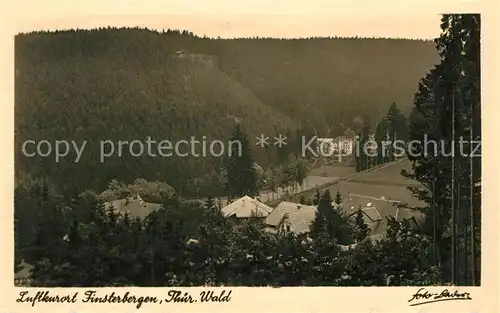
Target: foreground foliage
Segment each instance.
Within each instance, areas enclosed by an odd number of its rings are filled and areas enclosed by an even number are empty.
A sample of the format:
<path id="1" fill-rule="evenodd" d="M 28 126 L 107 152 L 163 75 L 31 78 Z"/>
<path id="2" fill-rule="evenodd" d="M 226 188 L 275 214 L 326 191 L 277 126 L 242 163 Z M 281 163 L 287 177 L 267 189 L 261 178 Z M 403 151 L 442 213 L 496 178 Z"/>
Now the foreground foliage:
<path id="1" fill-rule="evenodd" d="M 103 209 L 103 204 L 89 193 L 84 193 L 69 203 L 63 203 L 47 194 L 47 188 L 41 186 L 42 193 L 37 193 L 37 189 L 17 193 L 16 208 L 28 211 L 40 208 L 39 214 L 40 222 L 34 230 L 33 241 L 17 248 L 16 256 L 34 264 L 33 277 L 35 286 L 164 286 L 168 285 L 197 286 L 201 285 L 222 286 L 282 286 L 403 285 L 436 283 L 429 262 L 429 241 L 426 236 L 396 221 L 391 221 L 388 237 L 376 243 L 364 241 L 348 249 L 338 244 L 338 239 L 342 240 L 343 233 L 328 233 L 328 226 L 316 226 L 313 238 L 296 236 L 291 234 L 271 234 L 265 231 L 261 219 L 256 216 L 238 224 L 220 215 L 220 210 L 211 199 L 203 206 L 179 202 L 167 201 L 160 210 L 150 215 L 143 221 Z M 36 207 L 36 203 L 43 203 L 43 207 Z"/>

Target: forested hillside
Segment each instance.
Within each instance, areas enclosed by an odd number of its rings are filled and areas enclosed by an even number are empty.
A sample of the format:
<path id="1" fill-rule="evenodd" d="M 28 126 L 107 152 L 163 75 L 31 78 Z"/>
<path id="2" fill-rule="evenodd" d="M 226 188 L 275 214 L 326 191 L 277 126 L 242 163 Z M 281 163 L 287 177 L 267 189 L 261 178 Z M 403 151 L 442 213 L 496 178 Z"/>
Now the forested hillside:
<path id="1" fill-rule="evenodd" d="M 331 38 L 318 38 L 290 40 L 268 39 L 242 39 L 228 40 L 200 38 L 190 33 L 171 31 L 161 33 L 138 29 L 104 29 L 88 31 L 81 30 L 50 33 L 43 32 L 17 35 L 16 40 L 15 104 L 16 170 L 18 180 L 24 173 L 47 179 L 64 193 L 71 194 L 77 189 L 104 190 L 111 179 L 132 183 L 137 178 L 165 181 L 178 191 L 195 178 L 217 175 L 221 168 L 221 160 L 216 158 L 136 157 L 109 158 L 103 164 L 99 160 L 99 141 L 162 139 L 179 140 L 205 136 L 209 139 L 228 140 L 236 120 L 240 120 L 253 145 L 253 138 L 260 133 L 272 136 L 278 133 L 336 135 L 348 127 L 360 127 L 360 120 L 374 125 L 395 101 L 404 113 L 409 112 L 419 79 L 439 60 L 433 43 L 413 40 Z M 88 141 L 83 158 L 76 164 L 69 158 L 56 164 L 52 158 L 26 158 L 19 152 L 22 141 L 43 139 L 51 141 L 60 140 Z M 283 159 L 274 151 L 254 150 L 255 158 L 264 168 Z M 196 54 L 213 58 L 215 63 L 193 62 L 189 57 Z M 188 57 L 180 59 L 178 51 Z"/>
<path id="2" fill-rule="evenodd" d="M 412 98 L 418 81 L 438 59 L 432 42 L 408 40 L 357 38 L 315 38 L 311 39 L 282 40 L 268 39 L 245 39 L 229 41 L 221 41 L 214 53 L 219 56 L 219 67 L 252 90 L 261 99 L 267 104 L 296 119 L 306 125 L 312 125 L 319 133 L 336 136 L 348 126 L 353 126 L 353 120 L 357 117 L 363 119 L 369 116 L 371 127 L 383 117 L 394 100 L 406 115 L 412 104 Z"/>

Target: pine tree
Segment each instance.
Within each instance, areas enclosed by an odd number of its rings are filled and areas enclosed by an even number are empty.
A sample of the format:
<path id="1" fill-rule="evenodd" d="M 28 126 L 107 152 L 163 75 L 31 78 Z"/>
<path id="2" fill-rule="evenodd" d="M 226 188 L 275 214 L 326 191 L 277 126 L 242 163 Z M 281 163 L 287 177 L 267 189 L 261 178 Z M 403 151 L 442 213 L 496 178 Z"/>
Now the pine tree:
<path id="1" fill-rule="evenodd" d="M 257 183 L 257 176 L 252 156 L 248 139 L 241 129 L 240 124 L 237 124 L 230 141 L 233 143 L 232 148 L 231 155 L 227 161 L 226 165 L 227 177 L 227 190 L 230 196 L 237 197 L 241 197 L 245 195 L 253 196 L 258 194 Z"/>
<path id="2" fill-rule="evenodd" d="M 336 193 L 334 201 L 337 206 L 340 206 L 342 204 L 343 200 L 343 199 L 339 191 L 337 189 L 337 193 Z"/>
<path id="3" fill-rule="evenodd" d="M 376 164 L 379 165 L 386 163 L 388 160 L 388 155 L 390 152 L 390 145 L 386 143 L 388 141 L 386 129 L 387 129 L 386 124 L 386 119 L 384 118 L 377 124 L 375 134 L 375 139 L 377 143 L 377 151 Z"/>
<path id="4" fill-rule="evenodd" d="M 393 102 L 389 109 L 386 117 L 387 125 L 387 130 L 389 137 L 391 141 L 399 140 L 406 141 L 408 138 L 408 130 L 407 119 L 397 107 L 395 102 Z"/>
<path id="5" fill-rule="evenodd" d="M 370 120 L 367 115 L 364 119 L 365 121 L 363 125 L 362 134 L 363 139 L 366 146 L 365 165 L 365 170 L 371 168 L 376 165 L 378 147 L 372 132 L 371 124 Z"/>
<path id="6" fill-rule="evenodd" d="M 205 209 L 210 212 L 215 212 L 216 210 L 216 204 L 213 198 L 209 196 L 206 201 L 205 205 Z"/>
<path id="7" fill-rule="evenodd" d="M 295 176 L 295 181 L 303 190 L 303 185 L 304 181 L 307 177 L 309 170 L 306 162 L 304 158 L 299 157 L 294 161 L 295 167 L 295 172 L 294 170 Z"/>
<path id="8" fill-rule="evenodd" d="M 362 144 L 361 138 L 358 134 L 355 139 L 354 154 L 354 159 L 356 172 L 359 172 L 363 170 L 362 166 L 362 155 L 364 154 Z"/>
<path id="9" fill-rule="evenodd" d="M 460 137 L 480 141 L 480 99 L 479 52 L 479 15 L 469 14 L 442 15 L 442 35 L 435 41 L 442 61 L 421 82 L 415 97 L 415 106 L 410 117 L 410 139 L 421 142 L 433 140 L 438 143 L 437 152 L 431 150 L 428 155 L 424 155 L 423 146 L 417 147 L 408 157 L 413 163 L 413 171 L 404 175 L 421 182 L 425 186 L 425 190 L 412 190 L 420 199 L 428 203 L 426 210 L 426 232 L 434 239 L 435 263 L 443 269 L 445 278 L 455 284 L 477 284 L 479 280 L 477 267 L 480 250 L 476 243 L 480 240 L 477 236 L 480 199 L 480 157 L 467 157 L 462 154 L 457 144 Z M 463 187 L 467 187 L 469 192 L 462 192 Z M 470 268 L 466 265 L 472 262 Z"/>
<path id="10" fill-rule="evenodd" d="M 313 200 L 313 204 L 317 206 L 317 204 L 318 206 L 321 198 L 321 195 L 319 190 L 316 190 L 316 192 Z"/>
<path id="11" fill-rule="evenodd" d="M 317 213 L 315 219 L 311 228 L 311 234 L 315 237 L 326 236 L 329 238 L 333 238 L 333 233 L 329 230 L 328 224 L 332 217 L 333 211 L 331 204 L 331 199 L 330 194 L 328 190 L 326 190 L 323 195 L 319 196 L 317 207 Z M 319 193 L 317 190 L 317 197 Z"/>
<path id="12" fill-rule="evenodd" d="M 87 274 L 91 268 L 87 267 L 90 265 L 85 254 L 88 253 L 85 245 L 85 241 L 81 233 L 78 221 L 74 219 L 65 238 L 67 242 L 66 247 L 64 263 L 62 264 L 58 264 L 54 268 L 51 274 L 52 278 L 60 282 L 59 286 L 75 287 L 80 286 L 87 286 L 93 284 L 88 279 Z"/>
<path id="13" fill-rule="evenodd" d="M 317 213 L 314 221 L 311 227 L 311 234 L 313 238 L 329 238 L 330 240 L 335 238 L 339 244 L 349 244 L 351 241 L 351 231 L 349 226 L 338 211 L 333 209 L 331 196 L 329 190 L 326 190 L 319 200 L 317 207 Z"/>
<path id="14" fill-rule="evenodd" d="M 381 257 L 378 263 L 383 270 L 383 274 L 386 280 L 388 285 L 402 286 L 415 285 L 433 285 L 438 283 L 435 269 L 431 265 L 432 258 L 429 254 L 429 247 L 430 243 L 427 237 L 423 234 L 416 230 L 412 229 L 408 223 L 398 222 L 393 217 L 389 217 L 387 221 L 388 225 L 386 236 L 380 241 L 376 245 L 377 254 Z"/>
<path id="15" fill-rule="evenodd" d="M 346 277 L 343 281 L 342 285 L 351 286 L 385 286 L 384 275 L 384 267 L 382 266 L 381 257 L 377 250 L 375 245 L 369 240 L 365 240 L 365 241 L 358 243 L 352 251 L 346 256 L 345 261 L 346 266 L 345 267 Z"/>
<path id="16" fill-rule="evenodd" d="M 368 121 L 363 124 L 361 131 L 361 133 L 359 136 L 359 154 L 357 162 L 359 162 L 359 166 L 356 162 L 356 169 L 359 171 L 363 171 L 368 169 L 373 166 L 374 157 L 371 148 L 373 148 L 373 143 L 370 137 L 370 126 L 367 118 L 366 120 Z"/>
<path id="17" fill-rule="evenodd" d="M 377 125 L 375 133 L 375 139 L 377 143 L 378 155 L 375 161 L 379 164 L 395 160 L 395 154 L 394 147 L 396 143 L 401 141 L 406 142 L 408 139 L 408 126 L 407 119 L 397 107 L 394 101 L 386 114 L 386 115 Z M 385 147 L 385 151 L 382 147 L 384 141 L 388 142 Z M 401 147 L 404 147 L 404 145 L 397 144 Z"/>
<path id="18" fill-rule="evenodd" d="M 347 244 L 351 240 L 345 236 L 342 219 L 338 213 L 332 208 L 332 200 L 329 192 L 327 189 L 320 198 L 315 219 L 311 227 L 310 235 L 313 240 L 312 245 L 312 265 L 310 281 L 310 285 L 334 285 L 338 284 L 338 279 L 343 271 L 343 265 L 341 264 L 340 251 L 338 244 Z"/>
<path id="19" fill-rule="evenodd" d="M 370 230 L 369 229 L 368 225 L 365 223 L 364 218 L 364 214 L 361 209 L 362 208 L 359 208 L 356 213 L 355 218 L 355 224 L 356 228 L 355 235 L 355 240 L 359 242 L 360 241 L 364 240 L 368 235 Z"/>

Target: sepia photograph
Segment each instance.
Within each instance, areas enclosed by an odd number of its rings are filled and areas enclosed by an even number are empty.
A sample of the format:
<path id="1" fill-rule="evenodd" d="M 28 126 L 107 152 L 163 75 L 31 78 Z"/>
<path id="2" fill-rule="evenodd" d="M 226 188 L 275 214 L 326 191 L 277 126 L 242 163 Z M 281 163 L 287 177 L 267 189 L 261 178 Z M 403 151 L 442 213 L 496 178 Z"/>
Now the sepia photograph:
<path id="1" fill-rule="evenodd" d="M 335 18 L 303 14 L 302 19 L 286 15 L 235 15 L 225 20 L 209 17 L 136 16 L 125 23 L 103 17 L 87 23 L 77 20 L 29 27 L 15 34 L 14 87 L 14 287 L 208 287 L 481 286 L 481 180 L 481 19 L 480 13 L 427 14 L 420 19 L 422 24 L 402 27 L 406 17 L 370 16 Z M 202 297 L 224 301 L 232 297 L 230 291 L 208 292 Z"/>

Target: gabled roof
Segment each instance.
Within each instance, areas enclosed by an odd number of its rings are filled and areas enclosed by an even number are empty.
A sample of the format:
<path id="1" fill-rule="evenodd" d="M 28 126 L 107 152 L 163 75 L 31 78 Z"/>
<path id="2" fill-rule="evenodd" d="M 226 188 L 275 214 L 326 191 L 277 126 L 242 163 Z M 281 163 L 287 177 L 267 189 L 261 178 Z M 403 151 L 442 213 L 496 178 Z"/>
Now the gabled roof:
<path id="1" fill-rule="evenodd" d="M 267 225 L 274 226 L 274 227 L 278 225 L 283 218 L 285 214 L 289 214 L 305 209 L 311 209 L 311 208 L 315 210 L 317 208 L 314 206 L 310 206 L 289 202 L 283 201 L 278 205 L 266 219 L 265 222 Z"/>
<path id="2" fill-rule="evenodd" d="M 418 222 L 419 222 L 424 218 L 424 214 L 421 212 L 416 210 L 412 210 L 407 208 L 397 208 L 395 219 L 400 222 L 406 219 L 414 219 Z"/>
<path id="3" fill-rule="evenodd" d="M 259 201 L 248 196 L 244 196 L 226 206 L 221 209 L 223 216 L 228 217 L 234 216 L 237 218 L 246 218 L 251 217 L 253 213 L 259 216 L 266 217 L 274 210 L 272 208 Z"/>
<path id="4" fill-rule="evenodd" d="M 382 218 L 380 214 L 376 208 L 374 207 L 367 207 L 362 210 L 365 215 L 372 221 L 374 222 L 382 220 Z"/>
<path id="5" fill-rule="evenodd" d="M 374 234 L 380 226 L 381 223 L 383 223 L 383 220 L 376 208 L 366 208 L 361 210 L 363 214 L 362 215 L 364 221 L 369 228 L 370 230 L 370 234 Z M 357 210 L 350 214 L 350 219 L 354 220 L 356 216 Z"/>
<path id="6" fill-rule="evenodd" d="M 316 207 L 312 206 L 307 206 L 292 213 L 285 215 L 285 219 L 287 220 L 291 227 L 292 232 L 298 235 L 310 232 L 310 228 L 315 219 L 318 212 L 317 211 Z"/>
<path id="7" fill-rule="evenodd" d="M 379 235 L 384 234 L 387 230 L 387 223 L 386 218 L 390 216 L 394 217 L 398 221 L 400 222 L 408 218 L 412 224 L 418 223 L 423 219 L 424 214 L 418 211 L 402 207 L 400 207 L 398 201 L 383 199 L 385 198 L 375 198 L 352 194 L 347 197 L 341 205 L 345 212 L 353 218 L 358 208 L 361 208 L 364 214 L 365 221 L 372 231 L 371 235 Z"/>
<path id="8" fill-rule="evenodd" d="M 160 209 L 162 204 L 151 203 L 143 201 L 138 195 L 134 197 L 128 197 L 128 198 L 111 201 L 104 204 L 106 209 L 110 209 L 112 208 L 117 212 L 123 214 L 127 213 L 133 218 L 139 218 L 143 220 L 151 213 Z"/>

